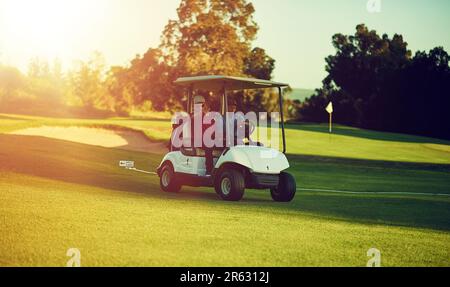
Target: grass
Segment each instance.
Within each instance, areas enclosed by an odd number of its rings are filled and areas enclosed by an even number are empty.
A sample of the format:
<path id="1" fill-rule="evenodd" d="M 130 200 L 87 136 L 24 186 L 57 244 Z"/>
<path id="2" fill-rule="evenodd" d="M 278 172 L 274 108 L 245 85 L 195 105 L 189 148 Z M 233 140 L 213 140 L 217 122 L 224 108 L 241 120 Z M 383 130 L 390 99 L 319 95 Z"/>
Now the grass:
<path id="1" fill-rule="evenodd" d="M 170 130 L 171 126 L 170 119 L 152 118 L 137 118 L 133 119 L 123 118 L 97 119 L 50 118 L 31 116 L 14 115 L 0 114 L 0 133 L 10 132 L 30 127 L 49 126 L 86 126 L 112 128 L 125 128 L 132 129 L 144 132 L 149 138 L 155 141 L 166 141 L 170 135 Z"/>
<path id="2" fill-rule="evenodd" d="M 0 266 L 65 266 L 67 248 L 80 248 L 82 266 L 365 266 L 367 249 L 374 247 L 382 252 L 382 266 L 450 266 L 450 197 L 388 194 L 335 194 L 316 192 L 299 192 L 291 204 L 272 203 L 269 193 L 262 191 L 248 191 L 241 203 L 222 202 L 211 189 L 184 188 L 180 194 L 167 194 L 160 192 L 158 178 L 120 169 L 117 161 L 125 159 L 136 161 L 137 167 L 152 170 L 158 165 L 162 155 L 91 146 L 44 138 L 0 134 Z M 290 170 L 295 176 L 299 187 L 361 191 L 450 193 L 449 144 L 445 141 L 401 135 L 370 132 L 339 127 L 331 141 L 321 125 L 288 126 Z M 0 115 L 0 133 L 31 126 L 48 125 L 113 125 L 143 130 L 164 141 L 171 124 L 160 120 L 111 119 L 103 120 L 56 119 Z"/>
<path id="3" fill-rule="evenodd" d="M 287 146 L 288 153 L 293 155 L 297 154 L 319 156 L 369 160 L 379 160 L 384 161 L 450 164 L 450 141 L 407 135 L 371 131 L 336 125 L 332 135 L 328 135 L 328 125 L 312 124 L 305 124 L 295 125 L 291 124 L 286 126 Z M 170 138 L 171 126 L 170 120 L 159 117 L 135 118 L 81 119 L 48 118 L 40 117 L 0 114 L 0 132 L 9 132 L 29 127 L 34 127 L 46 125 L 51 126 L 90 126 L 112 128 L 129 128 L 142 131 L 151 139 L 157 141 L 166 141 Z"/>
<path id="4" fill-rule="evenodd" d="M 288 125 L 287 135 L 288 141 L 288 151 L 293 154 L 314 155 L 355 159 L 363 159 L 402 162 L 414 162 L 427 163 L 450 164 L 449 141 L 400 134 L 376 132 L 340 126 L 336 126 L 332 135 L 327 133 L 328 129 L 327 125 L 318 125 L 305 124 L 301 125 Z"/>

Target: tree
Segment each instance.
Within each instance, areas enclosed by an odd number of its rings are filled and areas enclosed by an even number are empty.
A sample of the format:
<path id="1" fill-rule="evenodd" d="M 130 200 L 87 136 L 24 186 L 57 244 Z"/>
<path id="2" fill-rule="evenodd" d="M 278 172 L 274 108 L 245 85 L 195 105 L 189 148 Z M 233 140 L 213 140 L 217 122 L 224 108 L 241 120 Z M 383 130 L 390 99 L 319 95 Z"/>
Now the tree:
<path id="1" fill-rule="evenodd" d="M 254 9 L 253 5 L 245 0 L 182 0 L 177 11 L 178 19 L 170 21 L 164 31 L 160 48 L 164 62 L 168 65 L 167 70 L 168 76 L 164 78 L 173 81 L 180 76 L 212 75 L 210 74 L 241 76 L 246 76 L 246 61 L 251 55 L 251 43 L 255 39 L 258 27 L 253 18 Z M 160 82 L 165 88 L 164 90 L 171 92 L 171 96 L 167 97 L 172 102 L 172 106 L 181 102 L 181 95 L 169 87 L 171 83 Z M 219 100 L 217 95 L 213 95 L 211 105 L 216 106 Z"/>
<path id="2" fill-rule="evenodd" d="M 114 66 L 108 71 L 104 85 L 106 90 L 106 94 L 103 101 L 105 107 L 109 110 L 116 112 L 117 114 L 124 115 L 128 114 L 132 107 L 133 107 L 133 103 L 135 94 L 135 87 L 133 82 L 130 78 L 128 69 L 118 66 Z"/>
<path id="3" fill-rule="evenodd" d="M 163 33 L 162 43 L 161 47 L 168 62 L 175 66 L 178 74 L 191 75 L 223 74 L 228 75 L 243 75 L 243 65 L 251 47 L 251 43 L 255 38 L 258 28 L 253 19 L 254 7 L 245 0 L 182 0 L 177 10 L 178 20 L 169 22 Z"/>
<path id="4" fill-rule="evenodd" d="M 146 105 L 150 102 L 153 109 L 158 110 L 176 110 L 182 108 L 184 98 L 180 90 L 174 87 L 173 83 L 179 76 L 190 76 L 215 74 L 239 76 L 251 76 L 270 80 L 276 62 L 261 48 L 251 49 L 251 43 L 255 39 L 258 28 L 253 19 L 254 6 L 246 0 L 182 0 L 177 10 L 178 19 L 169 21 L 163 32 L 160 48 L 155 49 L 151 48 L 143 55 L 138 55 L 131 61 L 129 66 L 124 68 L 114 67 L 109 71 L 106 82 L 106 87 L 110 96 L 107 106 L 122 110 L 129 105 L 138 106 Z M 274 99 L 270 93 L 252 93 L 244 101 L 251 107 L 259 107 L 266 106 Z M 218 95 L 214 94 L 210 103 L 214 108 L 218 103 Z M 82 94 L 92 94 L 92 92 L 80 91 L 78 96 L 82 99 Z M 83 98 L 85 104 L 92 105 L 88 98 Z M 81 68 L 79 76 L 84 74 Z M 84 78 L 89 78 L 88 72 Z"/>
<path id="5" fill-rule="evenodd" d="M 43 60 L 38 58 L 32 58 L 29 64 L 27 82 L 28 80 L 28 93 L 33 96 L 36 105 L 47 106 L 49 108 L 62 105 L 64 101 L 64 95 L 66 87 L 62 72 L 61 62 L 56 59 L 51 66 L 47 60 Z"/>
<path id="6" fill-rule="evenodd" d="M 4 106 L 5 104 L 10 102 L 21 94 L 25 86 L 25 78 L 18 69 L 11 67 L 0 65 L 0 107 Z"/>
<path id="7" fill-rule="evenodd" d="M 178 103 L 175 96 L 176 91 L 173 88 L 173 83 L 176 79 L 173 68 L 163 61 L 162 53 L 160 49 L 150 49 L 142 56 L 137 56 L 131 61 L 131 65 L 129 69 L 129 76 L 132 80 L 136 89 L 134 96 L 134 104 L 141 105 L 150 100 L 153 108 L 158 111 L 169 109 L 173 109 L 177 107 Z"/>
<path id="8" fill-rule="evenodd" d="M 450 129 L 448 113 L 448 108 L 450 105 L 450 78 L 449 55 L 442 47 L 438 47 L 431 50 L 427 53 L 422 51 L 417 52 L 412 60 L 411 64 L 406 67 L 399 78 L 401 83 L 401 88 L 399 88 L 399 103 L 398 108 L 401 112 L 398 121 L 404 130 L 408 132 L 445 138 L 450 139 Z"/>
<path id="9" fill-rule="evenodd" d="M 275 60 L 268 55 L 267 55 L 265 50 L 256 46 L 244 60 L 245 68 L 245 74 L 254 78 L 261 79 L 270 80 L 275 67 Z"/>
<path id="10" fill-rule="evenodd" d="M 216 75 L 247 76 L 271 80 L 276 61 L 266 54 L 265 49 L 259 48 L 250 49 L 259 29 L 253 18 L 254 10 L 253 5 L 245 0 L 182 0 L 178 10 L 178 20 L 168 22 L 163 34 L 161 49 L 165 63 L 169 63 L 172 69 L 168 72 L 172 75 L 169 79 L 174 80 L 179 76 Z M 234 97 L 238 100 L 241 110 L 273 110 L 274 94 L 269 92 L 253 91 L 236 93 Z M 218 95 L 213 95 L 211 106 L 217 106 L 219 101 Z M 172 92 L 174 102 L 181 98 L 179 94 Z"/>
<path id="11" fill-rule="evenodd" d="M 235 96 L 240 105 L 240 110 L 245 112 L 252 111 L 265 111 L 270 112 L 278 109 L 278 93 L 268 90 L 252 90 L 248 91 L 239 91 Z M 253 77 L 253 78 L 269 80 L 272 79 L 272 74 L 275 67 L 275 60 L 268 55 L 264 49 L 257 47 L 252 50 L 244 60 L 244 72 L 245 76 Z"/>
<path id="12" fill-rule="evenodd" d="M 79 100 L 84 107 L 89 110 L 93 110 L 97 107 L 105 107 L 105 92 L 103 83 L 104 77 L 105 61 L 101 53 L 95 52 L 87 62 L 80 61 L 77 68 L 70 73 L 69 77 L 71 93 L 75 98 Z"/>
<path id="13" fill-rule="evenodd" d="M 136 55 L 126 67 L 115 66 L 106 71 L 103 56 L 97 52 L 87 61 L 81 61 L 67 75 L 63 75 L 60 62 L 55 62 L 52 67 L 49 63 L 36 58 L 30 62 L 28 77 L 24 77 L 30 84 L 31 95 L 36 96 L 43 102 L 53 99 L 63 99 L 61 91 L 66 90 L 66 105 L 84 107 L 88 112 L 98 112 L 93 109 L 101 109 L 123 114 L 127 113 L 136 107 L 150 106 L 155 110 L 177 110 L 184 106 L 182 91 L 174 86 L 173 82 L 180 76 L 189 76 L 215 74 L 238 76 L 247 76 L 265 79 L 271 79 L 276 62 L 261 48 L 252 48 L 252 43 L 259 28 L 253 19 L 254 7 L 248 0 L 182 0 L 177 10 L 178 19 L 169 21 L 164 30 L 159 48 L 151 48 L 142 55 Z M 252 110 L 269 109 L 276 107 L 273 103 L 275 98 L 273 93 L 250 92 L 240 96 L 241 106 L 245 106 Z M 219 96 L 215 93 L 210 104 L 214 107 L 219 103 Z"/>
<path id="14" fill-rule="evenodd" d="M 413 133 L 417 134 L 450 138 L 450 133 L 445 109 L 449 104 L 450 87 L 449 56 L 443 48 L 436 48 L 427 53 L 419 52 L 412 58 L 406 43 L 401 35 L 395 34 L 391 39 L 386 35 L 380 36 L 374 31 L 361 24 L 356 27 L 356 34 L 348 36 L 337 34 L 333 36 L 332 42 L 337 54 L 326 57 L 326 70 L 328 74 L 323 81 L 323 87 L 317 90 L 315 95 L 306 101 L 300 108 L 300 116 L 305 120 L 321 121 L 325 116 L 324 107 L 331 99 L 335 106 L 335 121 L 360 127 L 388 131 Z"/>
<path id="15" fill-rule="evenodd" d="M 379 108 L 385 104 L 381 101 L 382 85 L 386 78 L 390 78 L 395 70 L 403 67 L 408 63 L 411 53 L 407 48 L 407 43 L 404 42 L 402 36 L 396 35 L 390 40 L 386 34 L 381 37 L 373 30 L 369 30 L 365 25 L 361 24 L 356 27 L 356 32 L 354 36 L 345 36 L 341 34 L 334 35 L 332 43 L 336 50 L 336 54 L 326 57 L 326 70 L 329 74 L 324 81 L 327 90 L 338 88 L 345 94 L 351 96 L 354 101 L 354 105 L 357 115 L 354 123 L 363 127 L 379 128 L 380 118 Z"/>

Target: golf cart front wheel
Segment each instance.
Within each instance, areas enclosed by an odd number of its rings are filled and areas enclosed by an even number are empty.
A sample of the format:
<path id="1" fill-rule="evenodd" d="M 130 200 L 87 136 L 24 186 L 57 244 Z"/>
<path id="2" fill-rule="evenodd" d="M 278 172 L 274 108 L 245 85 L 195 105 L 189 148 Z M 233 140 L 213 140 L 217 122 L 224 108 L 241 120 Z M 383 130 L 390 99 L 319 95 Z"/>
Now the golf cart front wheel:
<path id="1" fill-rule="evenodd" d="M 176 193 L 177 191 L 178 193 L 181 188 L 181 186 L 177 181 L 175 177 L 175 173 L 173 168 L 171 164 L 167 162 L 166 162 L 161 169 L 160 174 L 160 186 L 163 191 L 168 192 Z"/>
<path id="2" fill-rule="evenodd" d="M 218 179 L 215 184 L 216 193 L 220 195 L 223 200 L 230 201 L 238 201 L 242 199 L 245 189 L 245 182 L 243 174 L 239 171 L 235 170 L 227 169 L 220 174 Z"/>
<path id="3" fill-rule="evenodd" d="M 273 200 L 279 202 L 288 202 L 292 201 L 295 195 L 296 191 L 296 183 L 294 177 L 290 174 L 285 172 L 281 172 L 279 178 L 279 182 L 278 186 L 271 189 L 271 195 Z"/>

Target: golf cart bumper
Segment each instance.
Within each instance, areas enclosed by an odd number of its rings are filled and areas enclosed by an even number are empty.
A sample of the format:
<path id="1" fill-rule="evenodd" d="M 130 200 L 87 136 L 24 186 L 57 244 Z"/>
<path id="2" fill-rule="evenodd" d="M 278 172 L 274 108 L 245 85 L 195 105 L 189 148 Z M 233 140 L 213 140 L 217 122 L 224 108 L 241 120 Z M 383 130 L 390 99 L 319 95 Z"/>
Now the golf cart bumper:
<path id="1" fill-rule="evenodd" d="M 251 173 L 250 176 L 248 184 L 247 184 L 249 188 L 269 188 L 278 186 L 279 180 L 279 174 L 271 174 L 255 173 Z"/>

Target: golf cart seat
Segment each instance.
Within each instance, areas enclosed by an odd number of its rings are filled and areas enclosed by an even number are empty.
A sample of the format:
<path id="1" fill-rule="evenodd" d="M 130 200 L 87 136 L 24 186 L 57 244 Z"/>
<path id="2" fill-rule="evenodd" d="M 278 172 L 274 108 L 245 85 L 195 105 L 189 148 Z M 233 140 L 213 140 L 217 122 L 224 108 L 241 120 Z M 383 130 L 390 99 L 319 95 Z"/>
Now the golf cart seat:
<path id="1" fill-rule="evenodd" d="M 185 147 L 183 147 L 179 150 L 181 151 L 183 155 L 191 157 L 205 157 L 205 149 L 201 148 Z M 214 158 L 219 158 L 223 152 L 224 148 L 214 148 L 212 153 Z"/>

